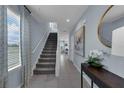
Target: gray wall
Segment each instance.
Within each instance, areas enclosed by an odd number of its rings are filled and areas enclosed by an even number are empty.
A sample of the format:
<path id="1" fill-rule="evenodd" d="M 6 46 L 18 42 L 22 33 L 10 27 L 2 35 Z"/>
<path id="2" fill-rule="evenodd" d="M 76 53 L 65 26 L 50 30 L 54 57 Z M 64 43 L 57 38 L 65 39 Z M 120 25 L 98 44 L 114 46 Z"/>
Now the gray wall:
<path id="1" fill-rule="evenodd" d="M 101 31 L 102 37 L 106 39 L 108 41 L 112 41 L 112 26 L 111 28 L 112 24 L 111 26 L 112 23 L 107 23 L 103 24 L 103 26 L 101 27 Z"/>
<path id="2" fill-rule="evenodd" d="M 13 69 L 8 72 L 8 79 L 6 87 L 9 88 L 17 88 L 22 86 L 22 83 L 21 80 L 22 82 L 21 77 L 21 67 L 20 66 Z"/>
<path id="3" fill-rule="evenodd" d="M 86 56 L 88 55 L 89 51 L 94 49 L 98 49 L 106 51 L 110 53 L 110 49 L 102 45 L 102 43 L 98 40 L 97 31 L 99 22 L 102 15 L 107 8 L 107 6 L 89 6 L 89 7 L 82 16 L 76 27 L 74 29 L 70 34 L 70 40 L 72 36 L 73 38 L 74 36 L 75 31 L 79 31 L 78 30 L 82 25 L 85 19 L 86 23 L 84 24 L 86 25 L 85 40 L 85 48 Z M 75 54 L 73 55 L 75 55 L 74 58 L 74 64 L 78 64 L 76 66 L 80 68 L 80 63 L 83 61 L 81 56 L 79 56 Z M 80 60 L 75 60 L 78 59 Z"/>
<path id="4" fill-rule="evenodd" d="M 106 47 L 107 46 L 105 46 L 99 41 L 97 33 L 98 33 L 98 26 L 100 19 L 105 11 L 106 11 L 109 6 L 104 6 L 100 5 L 102 6 L 89 6 L 89 7 L 81 18 L 77 25 L 74 29 L 70 34 L 70 41 L 71 41 L 71 38 L 74 37 L 75 30 L 76 32 L 78 28 L 83 24 L 84 20 L 86 20 L 86 30 L 85 35 L 86 39 L 85 44 L 86 58 L 90 50 L 97 49 L 102 50 L 106 52 L 111 53 L 111 49 Z M 124 63 L 124 61 L 123 63 L 121 59 L 121 61 L 117 61 L 118 59 L 117 60 L 113 59 L 113 61 L 110 57 L 111 61 L 106 61 L 102 63 L 105 65 L 106 69 L 110 70 L 112 72 L 121 76 L 122 77 L 124 77 L 123 69 Z M 75 53 L 71 55 L 75 55 L 72 57 L 74 57 L 72 61 L 75 66 L 76 66 L 79 71 L 80 71 L 80 66 L 83 61 L 84 63 L 84 58 L 80 57 L 82 56 L 77 55 Z M 118 65 L 118 69 L 114 69 L 117 68 Z M 73 43 L 71 42 L 70 42 L 70 44 Z"/>

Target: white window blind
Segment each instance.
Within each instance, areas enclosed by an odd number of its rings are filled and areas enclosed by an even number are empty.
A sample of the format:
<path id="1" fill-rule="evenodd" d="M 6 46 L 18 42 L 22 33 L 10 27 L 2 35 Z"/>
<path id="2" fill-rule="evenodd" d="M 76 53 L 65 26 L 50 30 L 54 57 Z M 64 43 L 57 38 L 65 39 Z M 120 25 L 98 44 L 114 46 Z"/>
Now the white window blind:
<path id="1" fill-rule="evenodd" d="M 21 61 L 20 52 L 21 54 L 20 49 L 20 16 L 8 8 L 7 9 L 7 26 L 8 30 L 7 28 L 8 32 L 8 68 L 12 68 L 18 65 L 21 65 Z"/>

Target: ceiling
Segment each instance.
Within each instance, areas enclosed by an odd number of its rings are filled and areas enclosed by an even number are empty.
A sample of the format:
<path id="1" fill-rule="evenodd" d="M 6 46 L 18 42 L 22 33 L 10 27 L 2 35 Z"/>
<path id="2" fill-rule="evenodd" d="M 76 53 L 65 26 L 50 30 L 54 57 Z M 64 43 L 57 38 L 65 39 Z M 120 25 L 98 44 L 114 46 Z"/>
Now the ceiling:
<path id="1" fill-rule="evenodd" d="M 72 30 L 79 20 L 84 12 L 85 12 L 88 7 L 87 5 L 27 5 L 27 6 L 32 13 L 31 14 L 37 19 L 41 22 L 47 23 L 52 22 L 57 22 L 59 31 L 72 31 Z M 66 19 L 69 19 L 70 21 L 71 22 L 66 22 Z"/>
<path id="2" fill-rule="evenodd" d="M 103 21 L 106 22 L 112 22 L 121 18 L 124 17 L 124 5 L 116 5 L 112 7 L 105 16 Z"/>

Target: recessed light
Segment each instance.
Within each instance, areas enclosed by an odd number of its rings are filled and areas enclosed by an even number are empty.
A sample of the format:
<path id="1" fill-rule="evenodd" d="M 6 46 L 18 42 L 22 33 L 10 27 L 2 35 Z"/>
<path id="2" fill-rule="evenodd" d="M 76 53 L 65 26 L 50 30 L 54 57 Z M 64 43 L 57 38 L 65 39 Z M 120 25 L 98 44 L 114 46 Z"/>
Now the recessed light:
<path id="1" fill-rule="evenodd" d="M 70 22 L 70 19 L 66 19 L 66 22 Z"/>

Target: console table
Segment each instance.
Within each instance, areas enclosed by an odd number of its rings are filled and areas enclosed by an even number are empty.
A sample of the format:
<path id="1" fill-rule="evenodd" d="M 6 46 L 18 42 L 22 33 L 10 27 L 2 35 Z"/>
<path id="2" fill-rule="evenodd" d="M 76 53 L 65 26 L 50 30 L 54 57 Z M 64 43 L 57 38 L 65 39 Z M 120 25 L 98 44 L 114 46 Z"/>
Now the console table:
<path id="1" fill-rule="evenodd" d="M 105 68 L 98 68 L 100 69 L 87 65 L 89 64 L 83 63 L 81 65 L 81 88 L 83 88 L 83 71 L 91 80 L 91 88 L 93 88 L 93 82 L 97 85 L 99 86 L 97 87 L 104 88 L 124 88 L 124 78 L 121 77 L 117 75 L 112 73 L 113 72 L 108 72 L 110 71 L 103 69 Z"/>

